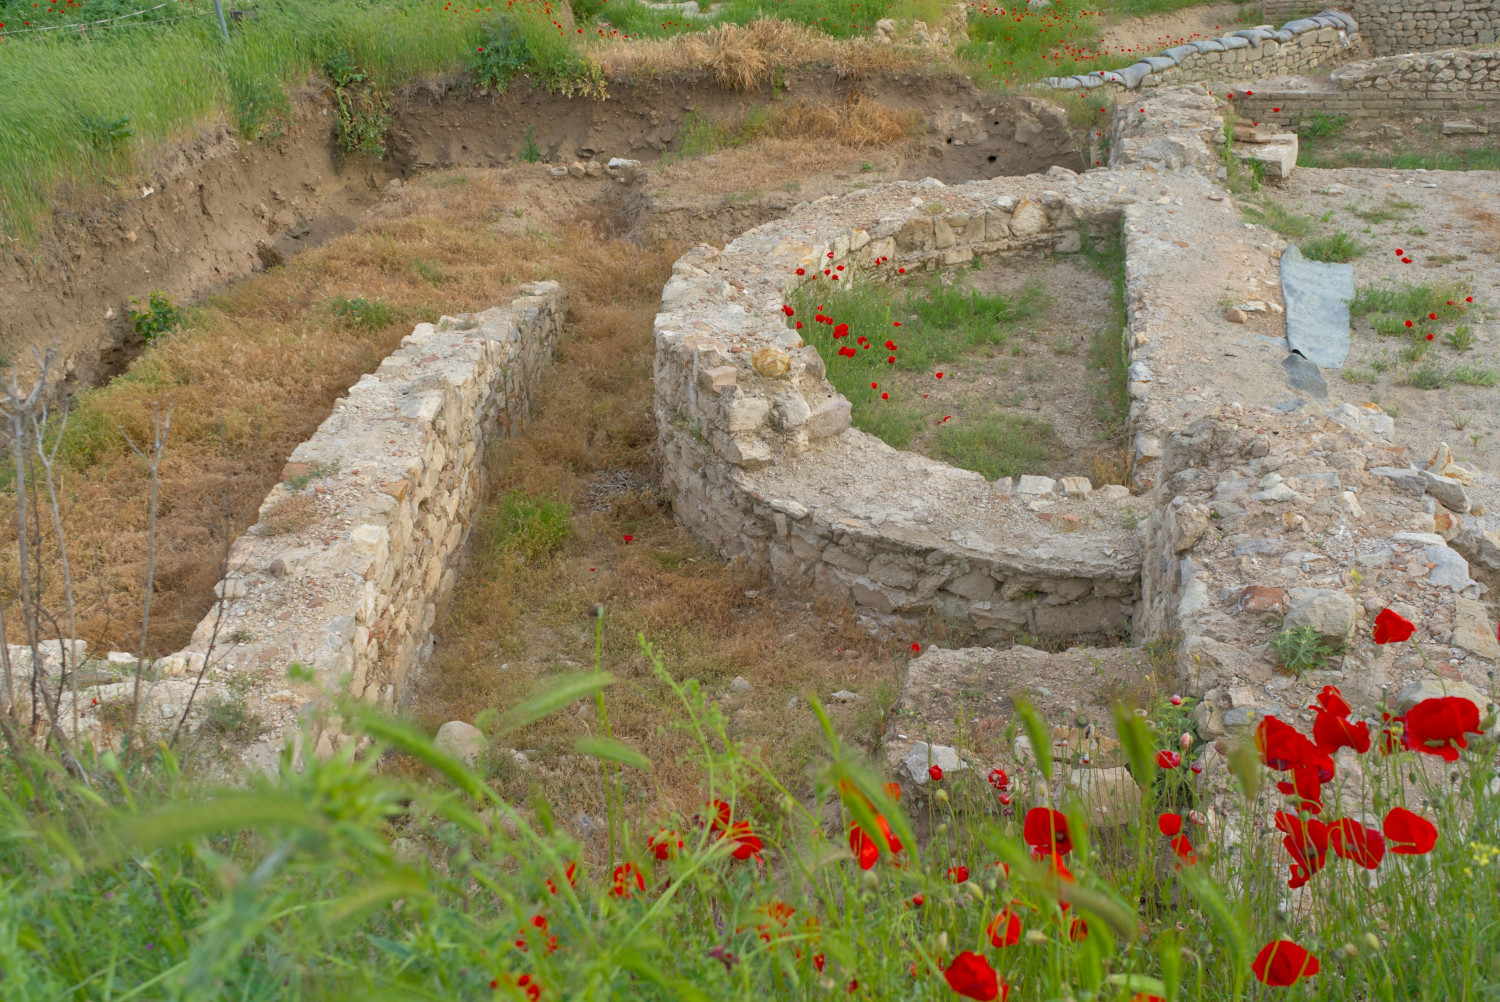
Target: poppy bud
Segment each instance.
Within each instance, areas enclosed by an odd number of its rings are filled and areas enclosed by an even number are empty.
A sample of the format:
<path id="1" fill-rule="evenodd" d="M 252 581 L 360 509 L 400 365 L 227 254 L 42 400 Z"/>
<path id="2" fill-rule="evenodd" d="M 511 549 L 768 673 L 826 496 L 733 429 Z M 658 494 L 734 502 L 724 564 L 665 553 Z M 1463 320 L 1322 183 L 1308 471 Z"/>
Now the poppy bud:
<path id="1" fill-rule="evenodd" d="M 1344 954 L 1351 958 L 1358 957 L 1359 951 L 1356 945 L 1352 943 L 1345 943 L 1341 949 Z"/>
<path id="2" fill-rule="evenodd" d="M 1178 706 L 1182 705 L 1183 701 L 1182 697 L 1175 694 L 1168 698 L 1172 706 Z"/>
<path id="3" fill-rule="evenodd" d="M 937 826 L 936 833 L 940 836 L 946 835 L 948 830 L 948 826 L 945 821 Z"/>
<path id="4" fill-rule="evenodd" d="M 935 799 L 940 803 L 945 804 L 949 803 L 949 796 L 946 790 L 938 790 L 935 795 Z"/>
<path id="5" fill-rule="evenodd" d="M 1047 935 L 1040 930 L 1033 929 L 1027 931 L 1024 937 L 1026 942 L 1031 945 L 1040 945 L 1045 944 L 1048 940 Z"/>
<path id="6" fill-rule="evenodd" d="M 938 948 L 937 952 L 940 954 L 947 954 L 949 950 L 949 939 L 946 931 L 939 933 L 937 944 Z"/>
<path id="7" fill-rule="evenodd" d="M 1185 752 L 1191 748 L 1194 740 L 1192 734 L 1188 732 L 1183 732 L 1180 737 L 1179 742 L 1181 749 Z"/>
<path id="8" fill-rule="evenodd" d="M 865 886 L 873 890 L 878 887 L 879 879 L 875 871 L 872 869 L 864 871 L 861 878 Z"/>
<path id="9" fill-rule="evenodd" d="M 1367 946 L 1373 951 L 1380 952 L 1383 945 L 1378 937 L 1372 932 L 1367 932 L 1363 938 Z"/>
<path id="10" fill-rule="evenodd" d="M 781 807 L 782 813 L 790 815 L 795 811 L 797 804 L 794 798 L 789 795 L 781 799 Z"/>

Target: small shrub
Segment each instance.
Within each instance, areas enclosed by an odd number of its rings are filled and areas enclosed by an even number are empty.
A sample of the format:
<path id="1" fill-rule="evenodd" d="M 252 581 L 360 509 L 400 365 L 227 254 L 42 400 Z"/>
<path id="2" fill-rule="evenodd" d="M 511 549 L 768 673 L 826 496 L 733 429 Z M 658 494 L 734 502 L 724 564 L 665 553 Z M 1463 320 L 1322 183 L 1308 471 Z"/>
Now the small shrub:
<path id="1" fill-rule="evenodd" d="M 1482 387 L 1494 387 L 1500 380 L 1500 375 L 1493 369 L 1465 365 L 1455 368 L 1448 376 L 1453 381 L 1466 385 Z"/>
<path id="2" fill-rule="evenodd" d="M 80 131 L 86 142 L 94 149 L 105 152 L 116 152 L 134 135 L 129 116 L 108 119 L 83 116 L 80 121 Z"/>
<path id="3" fill-rule="evenodd" d="M 437 265 L 429 263 L 420 259 L 415 259 L 412 266 L 414 271 L 424 280 L 434 284 L 439 284 L 448 280 L 449 276 Z"/>
<path id="4" fill-rule="evenodd" d="M 542 158 L 542 152 L 535 140 L 532 127 L 528 127 L 525 133 L 523 146 L 519 156 L 522 161 L 530 163 L 539 162 Z"/>
<path id="5" fill-rule="evenodd" d="M 1315 112 L 1311 122 L 1303 127 L 1301 131 L 1301 137 L 1306 140 L 1336 139 L 1340 137 L 1349 122 L 1346 116 L 1335 116 L 1320 112 Z"/>
<path id="6" fill-rule="evenodd" d="M 1415 204 L 1404 200 L 1388 198 L 1381 206 L 1370 209 L 1361 209 L 1355 206 L 1349 209 L 1350 213 L 1363 221 L 1373 224 L 1379 224 L 1405 218 L 1406 214 L 1419 207 Z"/>
<path id="7" fill-rule="evenodd" d="M 368 300 L 362 297 L 350 298 L 340 296 L 330 301 L 328 308 L 331 313 L 352 326 L 367 330 L 374 330 L 389 326 L 397 320 L 396 313 L 383 299 Z"/>
<path id="8" fill-rule="evenodd" d="M 1414 364 L 1425 358 L 1431 346 L 1431 342 L 1421 339 L 1417 339 L 1401 350 L 1399 357 L 1403 363 Z"/>
<path id="9" fill-rule="evenodd" d="M 325 59 L 324 68 L 333 83 L 338 111 L 337 145 L 344 155 L 363 154 L 382 160 L 385 153 L 385 138 L 391 123 L 385 98 L 367 83 L 368 77 L 346 50 L 336 50 Z"/>
<path id="10" fill-rule="evenodd" d="M 572 506 L 566 502 L 540 497 L 531 497 L 516 489 L 504 498 L 485 527 L 494 548 L 511 555 L 523 562 L 534 562 L 559 551 L 571 533 Z"/>
<path id="11" fill-rule="evenodd" d="M 1330 658 L 1338 652 L 1324 640 L 1315 627 L 1307 624 L 1299 627 L 1279 633 L 1269 645 L 1272 652 L 1283 667 L 1299 676 L 1307 671 L 1325 668 Z"/>
<path id="12" fill-rule="evenodd" d="M 157 291 L 150 294 L 145 310 L 130 309 L 129 318 L 136 333 L 142 337 L 144 343 L 149 344 L 162 335 L 179 327 L 183 319 L 182 312 L 164 292 Z M 136 300 L 131 300 L 132 304 L 139 305 Z"/>
<path id="13" fill-rule="evenodd" d="M 1378 380 L 1378 375 L 1373 372 L 1360 370 L 1351 368 L 1343 371 L 1343 377 L 1346 381 L 1359 384 L 1375 384 Z"/>
<path id="14" fill-rule="evenodd" d="M 1365 252 L 1366 248 L 1362 243 L 1343 232 L 1339 231 L 1331 235 L 1306 242 L 1299 248 L 1304 256 L 1311 260 L 1332 263 L 1347 263 Z"/>
<path id="15" fill-rule="evenodd" d="M 503 91 L 515 75 L 526 71 L 530 63 L 530 50 L 527 40 L 515 18 L 509 15 L 503 15 L 482 30 L 479 45 L 469 64 L 470 72 L 478 86 Z"/>
<path id="16" fill-rule="evenodd" d="M 243 695 L 215 702 L 209 708 L 202 725 L 210 732 L 225 738 L 249 738 L 258 730 L 259 722 L 251 712 Z"/>
<path id="17" fill-rule="evenodd" d="M 1404 283 L 1393 287 L 1368 285 L 1359 288 L 1350 304 L 1351 315 L 1388 314 L 1401 318 L 1417 320 L 1435 312 L 1439 321 L 1463 316 L 1468 308 L 1464 300 L 1472 291 L 1471 284 L 1467 279 L 1434 284 Z"/>

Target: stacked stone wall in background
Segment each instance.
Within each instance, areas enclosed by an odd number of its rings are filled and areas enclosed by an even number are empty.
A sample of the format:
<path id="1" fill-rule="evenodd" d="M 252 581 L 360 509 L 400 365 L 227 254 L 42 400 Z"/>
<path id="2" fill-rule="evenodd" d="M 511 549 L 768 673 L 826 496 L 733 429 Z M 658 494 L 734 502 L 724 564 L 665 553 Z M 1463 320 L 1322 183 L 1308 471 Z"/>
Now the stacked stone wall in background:
<path id="1" fill-rule="evenodd" d="M 1493 0 L 1350 0 L 1348 10 L 1361 25 L 1370 53 L 1377 56 L 1426 51 L 1454 47 L 1488 46 L 1500 41 L 1500 5 Z"/>

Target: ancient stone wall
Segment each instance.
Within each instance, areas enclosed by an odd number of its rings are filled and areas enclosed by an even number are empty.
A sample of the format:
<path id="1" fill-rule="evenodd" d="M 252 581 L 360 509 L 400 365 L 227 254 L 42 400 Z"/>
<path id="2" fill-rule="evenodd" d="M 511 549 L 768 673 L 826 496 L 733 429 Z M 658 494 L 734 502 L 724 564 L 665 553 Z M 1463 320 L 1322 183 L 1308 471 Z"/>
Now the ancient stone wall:
<path id="1" fill-rule="evenodd" d="M 981 635 L 1117 638 L 1128 632 L 1139 568 L 1135 535 L 1119 527 L 1124 488 L 1066 496 L 1048 479 L 1044 495 L 1020 493 L 1031 484 L 988 483 L 979 475 L 894 449 L 850 426 L 850 405 L 825 378 L 827 362 L 801 336 L 785 310 L 789 292 L 807 282 L 904 281 L 903 274 L 971 261 L 977 254 L 1077 251 L 1086 235 L 1117 226 L 1118 213 L 1101 198 L 1085 201 L 1061 190 L 1078 186 L 1074 173 L 1058 168 L 1044 175 L 947 187 L 936 181 L 904 182 L 816 204 L 741 235 L 721 252 L 703 246 L 678 260 L 656 321 L 656 410 L 665 481 L 680 519 L 718 553 L 763 569 L 779 582 L 895 620 L 938 614 L 964 620 Z"/>
<path id="2" fill-rule="evenodd" d="M 1333 72 L 1327 84 L 1314 80 L 1302 87 L 1271 86 L 1253 89 L 1253 94 L 1236 93 L 1236 106 L 1242 116 L 1264 123 L 1291 126 L 1309 122 L 1314 113 L 1351 118 L 1390 118 L 1410 116 L 1472 119 L 1474 128 L 1466 131 L 1486 131 L 1491 120 L 1500 125 L 1500 49 L 1454 50 L 1429 54 L 1410 54 L 1350 63 Z"/>
<path id="3" fill-rule="evenodd" d="M 523 286 L 524 295 L 502 308 L 420 324 L 374 372 L 361 377 L 310 439 L 298 446 L 260 510 L 259 521 L 230 547 L 227 573 L 216 589 L 223 601 L 203 619 L 185 651 L 157 660 L 146 687 L 145 730 L 175 724 L 207 659 L 205 683 L 194 698 L 193 726 L 216 701 L 238 692 L 264 730 L 245 760 L 260 767 L 272 764 L 300 709 L 347 682 L 347 693 L 390 709 L 401 701 L 406 684 L 430 652 L 435 614 L 452 587 L 484 481 L 486 448 L 527 421 L 538 379 L 552 356 L 565 305 L 555 281 Z M 135 683 L 123 681 L 95 689 L 79 730 L 105 745 L 117 735 L 111 704 L 129 704 Z M 313 731 L 319 753 L 328 754 L 345 739 L 336 719 Z"/>
<path id="4" fill-rule="evenodd" d="M 1267 25 L 1241 30 L 1220 38 L 1195 41 L 1170 48 L 1122 69 L 1046 79 L 1045 84 L 1057 89 L 1090 89 L 1104 86 L 1130 90 L 1191 82 L 1251 79 L 1306 72 L 1340 63 L 1361 53 L 1361 37 L 1358 21 L 1338 10 L 1326 10 L 1312 17 L 1294 20 L 1275 30 Z"/>
<path id="5" fill-rule="evenodd" d="M 1500 6 L 1492 0 L 1350 0 L 1349 11 L 1362 24 L 1370 53 L 1379 56 L 1464 46 L 1491 45 L 1500 40 Z"/>

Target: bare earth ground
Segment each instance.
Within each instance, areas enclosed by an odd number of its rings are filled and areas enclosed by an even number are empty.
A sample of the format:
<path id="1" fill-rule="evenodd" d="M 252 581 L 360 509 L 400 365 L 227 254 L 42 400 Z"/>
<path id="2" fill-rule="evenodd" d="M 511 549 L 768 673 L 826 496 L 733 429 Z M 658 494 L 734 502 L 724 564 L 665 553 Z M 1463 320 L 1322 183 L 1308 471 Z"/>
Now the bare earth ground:
<path id="1" fill-rule="evenodd" d="M 1500 176 L 1493 172 L 1429 172 L 1368 169 L 1296 170 L 1287 184 L 1282 199 L 1294 211 L 1319 218 L 1332 213 L 1325 227 L 1350 233 L 1369 248 L 1353 262 L 1356 286 L 1399 287 L 1405 284 L 1468 283 L 1474 303 L 1464 322 L 1471 328 L 1475 344 L 1465 352 L 1443 344 L 1441 333 L 1420 365 L 1431 362 L 1449 371 L 1459 365 L 1500 370 Z M 1500 470 L 1500 388 L 1453 384 L 1444 389 L 1422 390 L 1401 383 L 1414 366 L 1398 358 L 1405 339 L 1382 337 L 1373 330 L 1367 317 L 1354 320 L 1351 351 L 1347 369 L 1373 376 L 1377 381 L 1367 387 L 1330 376 L 1330 393 L 1355 402 L 1372 400 L 1397 417 L 1398 437 L 1424 460 L 1444 440 L 1458 457 L 1492 471 Z M 1398 218 L 1383 222 L 1366 221 L 1353 213 L 1386 206 L 1395 200 L 1415 207 L 1394 210 Z M 1398 247 L 1413 263 L 1404 264 L 1394 251 Z M 1375 372 L 1374 364 L 1390 364 L 1388 371 Z"/>
<path id="2" fill-rule="evenodd" d="M 1018 322 L 1003 345 L 977 350 L 942 366 L 944 378 L 935 380 L 931 373 L 900 372 L 887 381 L 931 419 L 909 446 L 912 451 L 939 457 L 935 445 L 941 419 L 951 414 L 950 424 L 957 428 L 974 415 L 995 408 L 1008 415 L 1031 419 L 1052 430 L 1046 438 L 1048 458 L 1026 468 L 1024 472 L 1052 476 L 1085 475 L 1099 483 L 1116 482 L 1125 470 L 1112 457 L 1119 450 L 1109 405 L 1098 395 L 1106 376 L 1091 363 L 1095 338 L 1116 322 L 1111 278 L 1078 256 L 1016 255 L 986 259 L 980 269 L 957 269 L 943 279 L 986 294 L 1001 294 L 1021 300 L 1033 297 L 1043 305 L 1039 312 Z"/>

